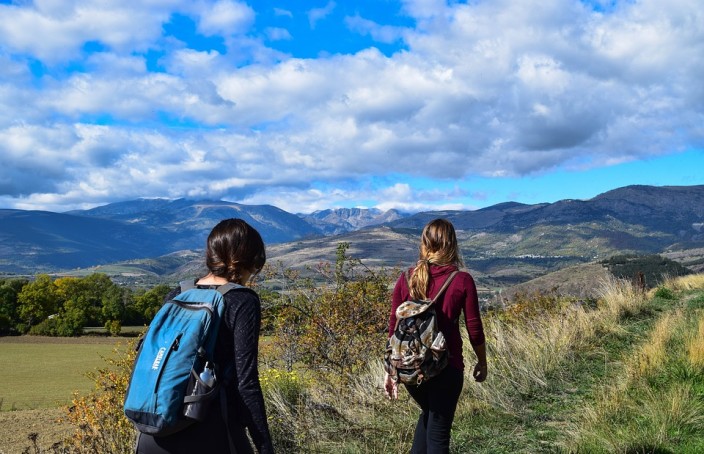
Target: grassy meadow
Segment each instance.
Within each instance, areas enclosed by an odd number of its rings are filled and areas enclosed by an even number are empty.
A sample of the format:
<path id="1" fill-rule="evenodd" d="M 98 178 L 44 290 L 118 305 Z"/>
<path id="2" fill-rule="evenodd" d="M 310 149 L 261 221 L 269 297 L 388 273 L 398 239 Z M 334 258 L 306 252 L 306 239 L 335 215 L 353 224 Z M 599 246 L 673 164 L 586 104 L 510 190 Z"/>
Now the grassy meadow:
<path id="1" fill-rule="evenodd" d="M 1 411 L 24 410 L 52 408 L 69 403 L 74 391 L 87 392 L 93 388 L 93 384 L 86 376 L 86 372 L 105 366 L 102 357 L 110 355 L 117 342 L 116 338 L 91 337 L 69 338 L 56 338 L 33 336 L 0 338 L 0 381 L 3 385 L 0 393 Z"/>
<path id="2" fill-rule="evenodd" d="M 504 311 L 488 313 L 484 318 L 489 360 L 489 378 L 479 385 L 470 378 L 473 355 L 467 348 L 465 386 L 453 425 L 451 453 L 704 453 L 704 274 L 673 279 L 647 293 L 638 292 L 629 282 L 606 278 L 598 283 L 598 300 L 585 302 L 555 295 L 537 293 L 526 296 Z M 339 382 L 308 373 L 305 369 L 282 370 L 264 347 L 261 374 L 272 434 L 278 453 L 408 453 L 418 412 L 403 389 L 397 402 L 384 399 L 382 391 L 383 374 L 380 358 L 384 340 L 381 336 L 366 368 L 342 387 Z M 104 366 L 99 354 L 108 355 L 113 347 L 109 343 L 87 345 L 75 340 L 70 344 L 0 343 L 0 375 L 13 391 L 16 412 L 9 411 L 7 397 L 0 416 L 0 453 L 22 452 L 31 442 L 8 433 L 8 423 L 28 424 L 27 411 L 46 417 L 62 414 L 57 410 L 19 410 L 23 408 L 49 408 L 52 402 L 65 401 L 84 371 Z M 44 428 L 34 428 L 43 447 L 61 439 L 48 422 Z M 20 400 L 27 375 L 44 377 Z M 123 435 L 124 444 L 101 452 L 130 452 L 131 440 Z M 112 423 L 104 423 L 102 430 L 110 432 Z M 118 415 L 121 408 L 109 408 Z M 84 390 L 91 388 L 86 378 Z M 24 369 L 13 368 L 25 362 Z"/>
<path id="3" fill-rule="evenodd" d="M 20 453 L 29 446 L 28 436 L 32 433 L 40 434 L 39 443 L 45 448 L 67 436 L 71 429 L 68 424 L 59 422 L 65 415 L 64 407 L 69 404 L 74 392 L 85 394 L 94 389 L 94 384 L 85 374 L 105 365 L 104 357 L 110 356 L 119 341 L 115 338 L 88 336 L 77 338 L 54 338 L 38 336 L 0 337 L 0 381 L 3 385 L 0 394 L 0 454 Z"/>

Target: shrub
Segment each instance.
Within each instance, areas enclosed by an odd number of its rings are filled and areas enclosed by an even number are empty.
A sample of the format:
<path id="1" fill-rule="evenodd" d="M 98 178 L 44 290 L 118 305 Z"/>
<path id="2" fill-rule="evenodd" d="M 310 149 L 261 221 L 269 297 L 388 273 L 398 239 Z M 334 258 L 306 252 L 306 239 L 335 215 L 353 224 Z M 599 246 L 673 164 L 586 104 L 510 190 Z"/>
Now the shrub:
<path id="1" fill-rule="evenodd" d="M 272 368 L 263 370 L 260 374 L 260 383 L 264 393 L 276 389 L 281 393 L 285 400 L 293 405 L 298 405 L 302 400 L 306 392 L 307 382 L 295 371 L 286 371 Z"/>
<path id="2" fill-rule="evenodd" d="M 126 391 L 131 373 L 132 365 L 136 356 L 133 340 L 124 345 L 114 348 L 114 357 L 104 358 L 108 366 L 87 374 L 95 385 L 95 389 L 84 397 L 75 393 L 71 406 L 67 408 L 66 420 L 74 426 L 73 436 L 65 442 L 77 453 L 95 453 L 128 454 L 134 452 L 135 437 L 136 433 L 132 425 L 123 414 L 123 405 Z"/>
<path id="3" fill-rule="evenodd" d="M 63 314 L 50 317 L 36 325 L 31 327 L 28 333 L 32 335 L 53 336 L 59 336 L 64 337 L 79 336 L 83 331 L 83 324 L 82 320 L 76 320 L 68 315 Z"/>
<path id="4" fill-rule="evenodd" d="M 672 300 L 676 299 L 676 295 L 675 295 L 674 291 L 669 288 L 664 286 L 661 286 L 656 289 L 654 296 L 659 298 L 668 300 Z"/>
<path id="5" fill-rule="evenodd" d="M 118 320 L 109 320 L 105 322 L 105 328 L 108 334 L 112 336 L 116 336 L 120 334 L 122 327 L 122 323 Z"/>
<path id="6" fill-rule="evenodd" d="M 566 307 L 573 303 L 573 299 L 559 294 L 556 287 L 547 291 L 543 290 L 536 290 L 532 292 L 519 292 L 513 295 L 507 307 L 498 313 L 501 318 L 506 321 L 531 319 L 544 314 L 556 314 L 562 311 Z"/>
<path id="7" fill-rule="evenodd" d="M 326 372 L 346 382 L 353 372 L 366 365 L 370 351 L 380 351 L 380 345 L 387 326 L 390 296 L 388 276 L 383 272 L 374 272 L 365 267 L 357 260 L 352 259 L 346 255 L 349 244 L 341 243 L 338 247 L 334 270 L 328 264 L 319 266 L 317 270 L 328 282 L 316 285 L 309 280 L 294 282 L 287 281 L 285 273 L 282 277 L 290 287 L 280 307 L 277 332 L 281 347 L 281 356 L 287 357 L 287 370 L 298 360 L 318 371 Z"/>

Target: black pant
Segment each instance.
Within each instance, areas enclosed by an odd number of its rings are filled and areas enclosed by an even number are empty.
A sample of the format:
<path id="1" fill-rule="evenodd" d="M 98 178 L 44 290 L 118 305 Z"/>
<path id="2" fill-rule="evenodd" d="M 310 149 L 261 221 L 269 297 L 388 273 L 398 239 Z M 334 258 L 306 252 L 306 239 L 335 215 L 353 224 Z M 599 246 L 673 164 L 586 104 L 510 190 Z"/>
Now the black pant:
<path id="1" fill-rule="evenodd" d="M 422 411 L 416 426 L 411 454 L 422 454 L 449 453 L 450 434 L 456 408 L 463 385 L 464 373 L 458 369 L 448 366 L 437 376 L 418 386 L 406 386 L 410 395 L 418 404 Z"/>

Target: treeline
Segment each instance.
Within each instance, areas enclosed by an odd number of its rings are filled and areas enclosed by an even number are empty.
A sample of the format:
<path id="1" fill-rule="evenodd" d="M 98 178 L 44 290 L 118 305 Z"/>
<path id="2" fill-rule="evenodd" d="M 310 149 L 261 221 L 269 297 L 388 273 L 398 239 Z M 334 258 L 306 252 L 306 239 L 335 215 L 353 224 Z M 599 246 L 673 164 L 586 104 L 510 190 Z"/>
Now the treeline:
<path id="1" fill-rule="evenodd" d="M 654 288 L 658 286 L 667 279 L 692 274 L 693 272 L 679 263 L 656 254 L 648 255 L 626 254 L 613 256 L 601 262 L 616 278 L 630 280 L 647 288 Z"/>
<path id="2" fill-rule="evenodd" d="M 375 332 L 381 331 L 387 317 L 388 287 L 392 282 L 387 273 L 358 272 L 361 264 L 346 255 L 349 244 L 343 243 L 338 246 L 336 262 L 327 269 L 319 269 L 320 276 L 328 275 L 329 281 L 325 286 L 302 278 L 292 271 L 267 267 L 266 280 L 274 284 L 278 291 L 258 288 L 262 301 L 262 333 L 269 335 L 281 334 L 289 340 L 287 350 L 280 352 L 288 366 L 301 359 L 301 350 L 319 350 L 311 357 L 316 358 L 329 354 L 329 345 L 339 345 L 336 339 L 338 326 L 345 326 L 342 320 L 352 321 Z M 97 273 L 84 277 L 62 277 L 54 279 L 46 274 L 37 275 L 34 279 L 0 279 L 0 335 L 28 334 L 58 336 L 80 336 L 86 326 L 104 326 L 109 334 L 118 335 L 123 326 L 147 325 L 161 306 L 170 288 L 166 285 L 158 285 L 148 290 L 123 287 L 112 282 L 106 274 Z M 648 288 L 657 287 L 665 278 L 691 274 L 689 270 L 678 263 L 658 255 L 618 255 L 602 262 L 616 277 L 631 280 L 642 279 L 642 285 Z M 360 297 L 366 302 L 362 303 L 348 304 Z M 349 359 L 344 352 L 342 364 Z M 371 319 L 382 323 L 370 323 Z"/>
<path id="3" fill-rule="evenodd" d="M 28 334 L 58 336 L 76 336 L 82 334 L 85 326 L 104 326 L 109 333 L 115 335 L 121 332 L 122 326 L 147 324 L 161 306 L 170 287 L 163 285 L 159 285 L 148 290 L 134 290 L 114 284 L 106 274 L 97 273 L 84 277 L 62 277 L 55 279 L 45 274 L 37 275 L 34 280 L 22 279 L 0 279 L 0 335 Z"/>

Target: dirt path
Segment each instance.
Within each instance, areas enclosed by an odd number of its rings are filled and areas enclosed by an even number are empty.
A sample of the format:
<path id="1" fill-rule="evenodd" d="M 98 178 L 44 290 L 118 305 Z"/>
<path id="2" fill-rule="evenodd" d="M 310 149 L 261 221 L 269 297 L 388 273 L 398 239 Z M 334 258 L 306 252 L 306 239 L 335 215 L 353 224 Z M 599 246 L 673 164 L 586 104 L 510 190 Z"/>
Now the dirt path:
<path id="1" fill-rule="evenodd" d="M 62 408 L 51 409 L 24 410 L 0 412 L 0 454 L 21 454 L 26 448 L 30 448 L 33 444 L 27 437 L 32 433 L 39 433 L 37 440 L 40 447 L 47 450 L 55 443 L 70 435 L 71 425 L 59 421 L 64 415 Z"/>

